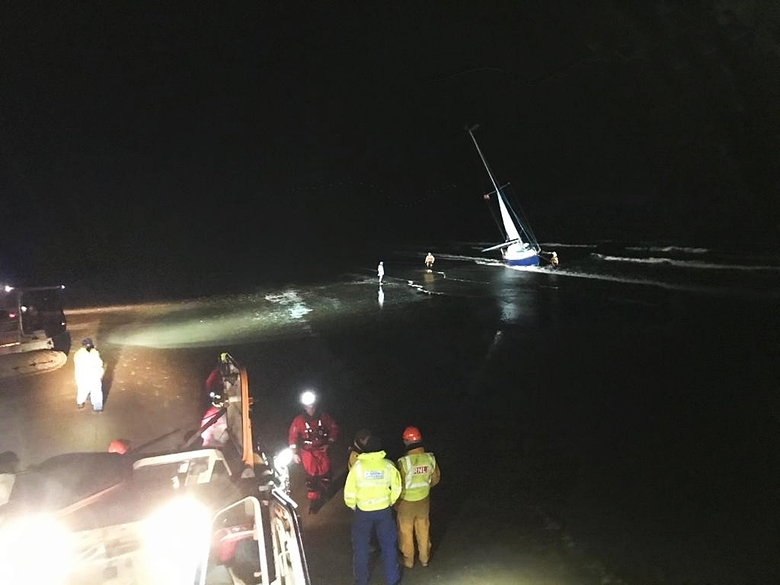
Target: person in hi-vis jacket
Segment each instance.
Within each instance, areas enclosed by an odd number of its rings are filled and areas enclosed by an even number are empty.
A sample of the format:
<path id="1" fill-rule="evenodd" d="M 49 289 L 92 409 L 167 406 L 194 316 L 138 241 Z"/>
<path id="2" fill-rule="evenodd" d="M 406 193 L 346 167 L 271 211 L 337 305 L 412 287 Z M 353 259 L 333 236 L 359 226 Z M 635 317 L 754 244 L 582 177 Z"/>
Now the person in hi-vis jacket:
<path id="1" fill-rule="evenodd" d="M 387 459 L 378 437 L 372 435 L 367 440 L 364 450 L 349 470 L 343 490 L 344 504 L 353 510 L 351 533 L 353 552 L 353 573 L 355 585 L 368 585 L 370 569 L 369 555 L 371 544 L 371 536 L 375 533 L 380 547 L 385 585 L 396 585 L 400 582 L 401 576 L 397 555 L 398 549 L 397 529 L 393 516 L 393 505 L 397 500 L 401 492 L 401 479 L 398 471 L 391 461 Z"/>
<path id="2" fill-rule="evenodd" d="M 433 453 L 426 452 L 419 429 L 409 425 L 402 434 L 407 454 L 398 460 L 397 465 L 401 477 L 403 488 L 401 495 L 396 505 L 399 545 L 405 567 L 413 568 L 415 555 L 415 540 L 417 545 L 417 554 L 422 566 L 426 567 L 429 563 L 431 546 L 430 537 L 430 489 L 440 481 L 440 470 Z"/>

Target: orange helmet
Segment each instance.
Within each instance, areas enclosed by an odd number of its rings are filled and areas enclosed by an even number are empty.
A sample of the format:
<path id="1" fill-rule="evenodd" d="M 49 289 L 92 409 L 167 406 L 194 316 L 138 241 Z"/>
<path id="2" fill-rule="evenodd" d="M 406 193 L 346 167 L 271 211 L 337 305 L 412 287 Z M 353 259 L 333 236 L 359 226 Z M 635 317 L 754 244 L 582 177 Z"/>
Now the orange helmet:
<path id="1" fill-rule="evenodd" d="M 109 453 L 122 454 L 120 455 L 126 454 L 128 450 L 128 446 L 126 441 L 120 440 L 114 440 L 109 444 L 108 451 Z"/>
<path id="2" fill-rule="evenodd" d="M 403 440 L 410 443 L 419 442 L 422 440 L 421 434 L 418 428 L 412 426 L 408 426 L 403 432 Z"/>

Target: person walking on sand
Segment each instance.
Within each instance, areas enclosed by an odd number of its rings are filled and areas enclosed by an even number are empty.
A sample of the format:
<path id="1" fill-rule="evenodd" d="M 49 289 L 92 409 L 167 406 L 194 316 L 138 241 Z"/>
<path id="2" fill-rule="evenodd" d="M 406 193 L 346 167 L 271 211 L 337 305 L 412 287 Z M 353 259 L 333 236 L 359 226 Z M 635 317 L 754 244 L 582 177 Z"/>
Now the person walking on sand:
<path id="1" fill-rule="evenodd" d="M 431 546 L 429 529 L 430 525 L 429 515 L 430 511 L 430 489 L 440 481 L 440 470 L 433 453 L 426 452 L 419 429 L 411 425 L 404 430 L 402 437 L 407 454 L 400 458 L 397 463 L 403 486 L 401 495 L 396 505 L 399 545 L 405 567 L 412 568 L 414 564 L 416 539 L 417 551 L 421 565 L 425 568 L 429 563 Z"/>
<path id="2" fill-rule="evenodd" d="M 353 552 L 353 573 L 355 585 L 369 585 L 369 555 L 371 536 L 374 531 L 379 543 L 386 585 L 396 585 L 400 582 L 401 576 L 397 553 L 398 538 L 392 507 L 400 495 L 402 489 L 400 475 L 397 469 L 390 460 L 386 459 L 386 453 L 381 448 L 381 442 L 377 436 L 371 436 L 367 441 L 364 453 L 358 455 L 357 460 L 348 473 L 343 492 L 345 505 L 354 511 L 353 515 L 351 533 Z"/>
<path id="3" fill-rule="evenodd" d="M 433 265 L 435 261 L 435 259 L 431 252 L 428 252 L 427 256 L 425 258 L 425 263 L 427 270 L 431 270 Z"/>
<path id="4" fill-rule="evenodd" d="M 330 448 L 338 438 L 339 426 L 331 416 L 325 412 L 320 411 L 316 394 L 310 390 L 306 390 L 301 395 L 300 401 L 305 411 L 294 418 L 288 430 L 288 442 L 296 464 L 302 464 L 306 477 L 307 497 L 310 501 L 309 513 L 316 513 L 323 504 L 328 495 L 331 472 Z"/>
<path id="5" fill-rule="evenodd" d="M 84 338 L 81 343 L 82 347 L 74 355 L 75 380 L 77 388 L 76 404 L 78 409 L 84 409 L 87 398 L 91 401 L 92 407 L 95 412 L 103 412 L 103 401 L 102 380 L 105 371 L 104 363 L 91 338 Z"/>
<path id="6" fill-rule="evenodd" d="M 378 265 L 377 270 L 378 280 L 380 285 L 382 284 L 385 272 L 384 269 L 383 263 L 381 260 Z"/>

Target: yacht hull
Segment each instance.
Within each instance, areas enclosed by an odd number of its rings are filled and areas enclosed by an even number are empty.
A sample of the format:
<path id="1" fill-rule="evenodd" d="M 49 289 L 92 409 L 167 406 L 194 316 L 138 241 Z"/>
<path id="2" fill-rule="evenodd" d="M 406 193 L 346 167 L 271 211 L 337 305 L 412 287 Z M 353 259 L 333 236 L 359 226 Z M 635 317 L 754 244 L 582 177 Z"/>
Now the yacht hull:
<path id="1" fill-rule="evenodd" d="M 534 249 L 528 248 L 516 250 L 513 250 L 513 247 L 509 247 L 505 252 L 503 257 L 505 265 L 510 266 L 535 266 L 539 265 L 539 258 L 538 254 Z"/>

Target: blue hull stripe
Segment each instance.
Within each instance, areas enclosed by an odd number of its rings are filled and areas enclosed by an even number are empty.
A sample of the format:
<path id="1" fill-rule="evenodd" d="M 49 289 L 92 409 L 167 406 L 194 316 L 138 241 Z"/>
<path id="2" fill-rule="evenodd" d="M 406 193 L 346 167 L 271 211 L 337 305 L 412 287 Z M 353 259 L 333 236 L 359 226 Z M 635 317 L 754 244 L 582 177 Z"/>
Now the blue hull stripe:
<path id="1" fill-rule="evenodd" d="M 505 260 L 505 264 L 508 266 L 535 266 L 539 265 L 539 256 L 533 256 L 531 257 L 514 260 Z"/>

